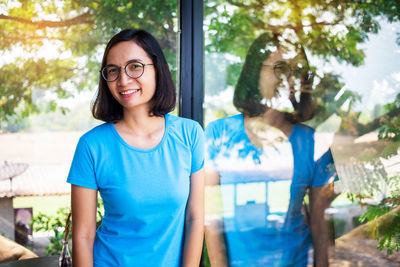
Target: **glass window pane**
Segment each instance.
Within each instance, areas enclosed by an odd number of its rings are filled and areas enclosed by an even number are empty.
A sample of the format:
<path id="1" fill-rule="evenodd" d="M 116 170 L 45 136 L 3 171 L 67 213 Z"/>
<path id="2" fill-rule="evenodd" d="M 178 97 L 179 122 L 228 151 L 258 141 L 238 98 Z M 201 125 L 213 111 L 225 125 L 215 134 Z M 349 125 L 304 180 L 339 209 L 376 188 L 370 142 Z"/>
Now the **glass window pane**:
<path id="1" fill-rule="evenodd" d="M 34 252 L 41 256 L 48 252 L 52 255 L 60 254 L 61 237 L 59 233 L 60 223 L 64 223 L 70 206 L 70 185 L 66 181 L 71 163 L 78 140 L 84 133 L 103 122 L 93 119 L 90 108 L 98 87 L 101 62 L 106 44 L 112 36 L 126 28 L 141 28 L 153 34 L 160 44 L 169 65 L 176 85 L 178 73 L 178 0 L 158 1 L 153 0 L 123 1 L 25 1 L 13 0 L 0 2 L 0 134 L 0 234 L 8 238 L 14 239 L 15 223 L 21 223 L 19 230 L 27 226 L 32 233 L 32 227 L 26 218 L 20 218 L 14 215 L 13 208 L 31 208 L 34 222 L 32 242 L 22 245 L 31 245 Z M 48 243 L 48 250 L 44 253 L 43 240 Z M 51 217 L 51 225 L 43 224 Z M 49 245 L 51 235 L 56 236 Z M 145 65 L 145 71 L 151 67 Z"/>
<path id="2" fill-rule="evenodd" d="M 399 43 L 400 23 L 397 15 L 400 10 L 394 0 L 379 4 L 355 5 L 334 1 L 216 1 L 206 0 L 204 24 L 205 32 L 205 93 L 204 112 L 207 143 L 206 170 L 207 194 L 206 199 L 219 200 L 206 204 L 206 240 L 210 262 L 218 265 L 225 261 L 235 266 L 306 266 L 315 260 L 324 262 L 329 250 L 329 262 L 335 267 L 357 262 L 354 255 L 361 254 L 389 267 L 392 263 L 378 252 L 381 248 L 390 253 L 399 247 L 400 242 L 394 240 L 396 233 L 383 227 L 388 223 L 394 225 L 393 215 L 399 208 L 396 200 L 399 195 L 399 129 L 400 90 Z M 372 232 L 360 224 L 367 221 L 380 232 Z M 354 234 L 358 231 L 364 232 L 365 239 Z M 374 8 L 381 10 L 378 16 Z"/>

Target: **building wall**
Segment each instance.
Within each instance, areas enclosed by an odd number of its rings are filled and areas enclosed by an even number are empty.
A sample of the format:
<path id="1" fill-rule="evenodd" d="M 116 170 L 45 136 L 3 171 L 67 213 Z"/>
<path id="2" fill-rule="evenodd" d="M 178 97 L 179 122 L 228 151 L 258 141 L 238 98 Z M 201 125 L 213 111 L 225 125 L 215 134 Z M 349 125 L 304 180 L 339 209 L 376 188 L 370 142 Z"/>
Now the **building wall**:
<path id="1" fill-rule="evenodd" d="M 12 202 L 12 198 L 0 198 L 0 235 L 4 236 L 10 239 L 14 240 L 14 215 Z"/>

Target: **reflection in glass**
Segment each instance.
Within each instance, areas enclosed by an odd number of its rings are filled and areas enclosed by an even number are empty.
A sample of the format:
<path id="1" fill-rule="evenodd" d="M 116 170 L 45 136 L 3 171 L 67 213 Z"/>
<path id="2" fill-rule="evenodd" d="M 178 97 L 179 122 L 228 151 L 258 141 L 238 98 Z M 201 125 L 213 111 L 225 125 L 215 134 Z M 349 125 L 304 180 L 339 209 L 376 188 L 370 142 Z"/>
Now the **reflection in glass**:
<path id="1" fill-rule="evenodd" d="M 313 108 L 310 89 L 313 81 L 305 55 L 301 50 L 297 51 L 294 47 L 282 46 L 272 33 L 264 33 L 254 41 L 249 50 L 236 86 L 233 99 L 234 106 L 242 113 L 214 121 L 206 127 L 208 168 L 207 183 L 211 185 L 233 186 L 232 191 L 221 190 L 222 204 L 222 221 L 217 217 L 211 218 L 207 225 L 206 238 L 211 263 L 217 266 L 228 264 L 234 266 L 306 266 L 309 261 L 312 245 L 312 235 L 315 244 L 319 245 L 317 257 L 323 257 L 327 260 L 328 235 L 324 221 L 324 210 L 333 198 L 332 183 L 336 175 L 329 144 L 319 142 L 312 127 L 299 123 L 310 119 L 313 115 Z M 304 199 L 309 189 L 310 195 L 308 206 L 304 204 Z M 213 240 L 218 233 L 219 240 Z M 313 232 L 309 226 L 311 222 Z"/>
<path id="2" fill-rule="evenodd" d="M 277 81 L 279 90 L 264 90 L 262 95 L 256 86 L 253 95 L 257 101 L 247 103 L 248 108 L 261 115 L 266 107 L 271 107 L 275 110 L 288 113 L 303 123 L 316 129 L 314 136 L 316 159 L 330 147 L 339 179 L 335 184 L 335 191 L 342 192 L 325 212 L 325 220 L 329 223 L 330 266 L 350 266 L 354 264 L 363 264 L 367 266 L 398 266 L 400 259 L 393 254 L 400 245 L 398 234 L 400 228 L 399 209 L 400 170 L 399 166 L 400 126 L 399 116 L 400 112 L 400 59 L 398 34 L 400 30 L 399 17 L 400 7 L 395 0 L 362 2 L 356 4 L 344 1 L 234 1 L 206 0 L 205 5 L 205 92 L 205 126 L 218 119 L 240 114 L 244 115 L 245 133 L 255 147 L 261 148 L 264 143 L 271 143 L 271 138 L 264 135 L 271 130 L 254 123 L 250 128 L 244 111 L 237 107 L 234 92 L 246 67 L 249 48 L 263 32 L 272 32 L 284 52 L 284 60 L 275 64 L 268 62 L 264 63 L 265 71 L 275 69 L 274 75 L 266 76 L 265 83 Z M 255 182 L 253 187 L 248 190 L 231 185 L 212 186 L 207 188 L 209 199 L 207 206 L 208 226 L 215 222 L 217 231 L 223 230 L 222 220 L 218 220 L 222 215 L 234 217 L 234 194 L 251 191 L 251 197 L 238 197 L 241 205 L 245 202 L 256 204 L 273 201 L 271 191 L 285 199 L 290 199 L 278 188 L 269 191 L 261 182 Z M 221 259 L 224 251 L 207 247 L 211 258 Z M 248 86 L 258 81 L 259 69 L 249 73 Z M 219 184 L 218 171 L 207 175 L 212 184 Z M 302 93 L 310 90 L 310 94 L 311 102 L 301 101 Z M 300 77 L 308 74 L 309 88 L 304 87 Z M 207 245 L 221 235 L 208 235 Z M 267 49 L 274 52 L 279 46 L 270 45 Z M 222 144 L 229 142 L 225 140 L 215 143 L 218 148 Z M 232 161 L 231 167 L 240 168 L 236 161 Z M 232 200 L 225 199 L 228 190 Z M 311 104 L 313 109 L 300 108 Z M 253 60 L 254 65 L 261 64 L 258 60 Z M 311 203 L 311 195 L 304 200 Z M 225 138 L 231 138 L 229 131 Z M 297 56 L 299 61 L 292 61 Z"/>

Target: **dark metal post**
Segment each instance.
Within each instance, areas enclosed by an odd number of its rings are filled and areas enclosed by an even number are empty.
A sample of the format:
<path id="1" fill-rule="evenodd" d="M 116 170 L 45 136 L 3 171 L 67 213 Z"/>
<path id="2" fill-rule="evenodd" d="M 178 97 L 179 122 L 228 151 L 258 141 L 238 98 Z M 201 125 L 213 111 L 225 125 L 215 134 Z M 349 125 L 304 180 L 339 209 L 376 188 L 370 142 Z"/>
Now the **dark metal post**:
<path id="1" fill-rule="evenodd" d="M 179 87 L 180 91 L 179 98 L 179 115 L 183 117 L 194 119 L 203 125 L 203 113 L 204 85 L 203 56 L 204 52 L 203 37 L 203 0 L 180 0 L 180 64 Z"/>

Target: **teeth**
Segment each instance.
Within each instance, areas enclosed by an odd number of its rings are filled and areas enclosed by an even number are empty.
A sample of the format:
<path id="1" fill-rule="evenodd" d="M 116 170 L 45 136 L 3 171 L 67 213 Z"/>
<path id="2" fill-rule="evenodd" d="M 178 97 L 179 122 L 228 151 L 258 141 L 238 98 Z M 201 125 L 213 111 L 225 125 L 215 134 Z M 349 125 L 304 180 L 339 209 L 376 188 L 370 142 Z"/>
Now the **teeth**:
<path id="1" fill-rule="evenodd" d="M 139 89 L 135 89 L 133 90 L 129 90 L 121 92 L 120 93 L 120 94 L 125 95 L 131 94 L 135 92 L 139 91 Z"/>

